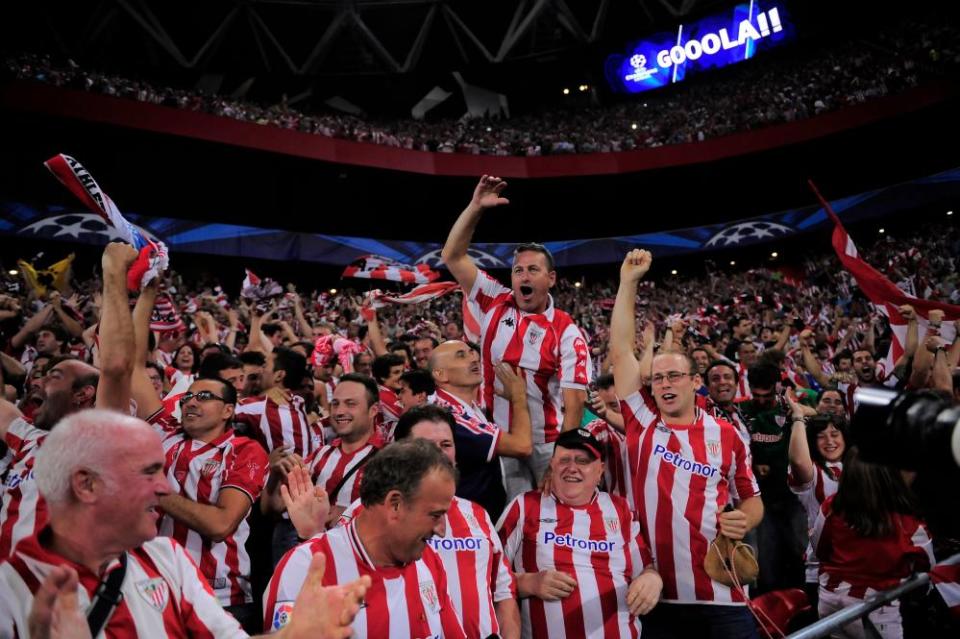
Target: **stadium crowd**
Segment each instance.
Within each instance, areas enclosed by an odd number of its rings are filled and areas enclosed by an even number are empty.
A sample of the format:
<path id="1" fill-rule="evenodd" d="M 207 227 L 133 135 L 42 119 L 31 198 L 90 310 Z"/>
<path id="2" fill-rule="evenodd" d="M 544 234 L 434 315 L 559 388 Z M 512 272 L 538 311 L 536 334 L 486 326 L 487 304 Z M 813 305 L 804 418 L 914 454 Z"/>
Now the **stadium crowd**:
<path id="1" fill-rule="evenodd" d="M 342 113 L 304 113 L 286 104 L 286 99 L 270 105 L 200 93 L 195 90 L 154 85 L 147 80 L 127 78 L 81 67 L 71 60 L 58 63 L 48 56 L 25 53 L 6 58 L 5 71 L 8 77 L 88 91 L 325 136 L 415 150 L 449 153 L 533 156 L 570 153 L 614 152 L 701 141 L 734 133 L 802 119 L 905 91 L 920 84 L 955 74 L 960 58 L 960 31 L 950 22 L 905 21 L 868 39 L 808 48 L 768 60 L 760 59 L 714 78 L 709 77 L 636 99 L 587 108 L 578 101 L 575 106 L 513 117 L 426 121 L 358 117 Z"/>
<path id="2" fill-rule="evenodd" d="M 549 251 L 537 244 L 518 245 L 507 287 L 476 267 L 466 252 L 481 218 L 502 214 L 504 182 L 484 175 L 446 241 L 442 259 L 463 292 L 414 305 L 379 305 L 354 290 L 302 293 L 249 275 L 237 299 L 218 286 L 200 287 L 169 271 L 132 294 L 126 276 L 138 253 L 123 243 L 105 248 L 100 279 L 80 282 L 65 276 L 15 280 L 6 273 L 0 303 L 0 428 L 5 446 L 0 538 L 0 636 L 72 636 L 64 628 L 101 629 L 109 636 L 237 636 L 264 631 L 296 636 L 445 637 L 769 637 L 892 586 L 957 551 L 956 540 L 932 538 L 911 493 L 910 476 L 862 461 L 848 439 L 856 387 L 919 388 L 958 398 L 960 342 L 943 318 L 900 307 L 908 331 L 898 361 L 883 363 L 895 334 L 832 255 L 813 253 L 797 268 L 709 269 L 703 276 L 646 278 L 654 257 L 639 248 L 626 255 L 617 279 L 599 283 L 558 279 Z M 960 302 L 960 233 L 946 225 L 902 238 L 884 236 L 861 254 L 893 281 L 928 301 Z M 894 602 L 869 615 L 882 637 L 925 636 L 935 622 Z M 865 636 L 858 620 L 842 636 Z"/>

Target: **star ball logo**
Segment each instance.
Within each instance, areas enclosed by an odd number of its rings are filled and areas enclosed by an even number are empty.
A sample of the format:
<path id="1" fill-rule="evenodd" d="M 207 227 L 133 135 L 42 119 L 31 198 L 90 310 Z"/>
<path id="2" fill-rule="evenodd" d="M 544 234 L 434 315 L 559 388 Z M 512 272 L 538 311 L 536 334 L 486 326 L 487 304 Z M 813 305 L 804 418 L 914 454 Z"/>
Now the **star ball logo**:
<path id="1" fill-rule="evenodd" d="M 795 233 L 792 228 L 775 222 L 765 221 L 748 221 L 727 226 L 713 236 L 705 243 L 704 247 L 728 247 L 757 242 L 786 236 Z"/>

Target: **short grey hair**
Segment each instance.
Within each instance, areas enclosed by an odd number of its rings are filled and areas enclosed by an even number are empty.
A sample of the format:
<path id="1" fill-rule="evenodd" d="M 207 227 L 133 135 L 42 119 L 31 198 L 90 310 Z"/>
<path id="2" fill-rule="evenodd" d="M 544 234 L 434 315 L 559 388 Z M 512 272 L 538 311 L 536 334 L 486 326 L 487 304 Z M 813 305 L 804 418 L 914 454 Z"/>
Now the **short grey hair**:
<path id="1" fill-rule="evenodd" d="M 35 480 L 40 493 L 50 505 L 67 504 L 71 499 L 71 477 L 77 470 L 87 469 L 104 476 L 106 466 L 116 455 L 118 442 L 122 437 L 118 430 L 135 428 L 148 429 L 147 424 L 141 420 L 116 412 L 94 409 L 88 409 L 69 415 L 55 425 L 38 450 L 34 467 Z"/>
<path id="2" fill-rule="evenodd" d="M 364 468 L 364 475 L 359 488 L 359 495 L 363 506 L 368 507 L 377 504 L 382 504 L 390 491 L 396 490 L 400 492 L 404 500 L 413 499 L 420 487 L 421 482 L 432 470 L 439 470 L 446 473 L 456 482 L 457 473 L 450 459 L 442 453 L 437 445 L 425 439 L 415 438 L 392 443 L 373 455 Z"/>

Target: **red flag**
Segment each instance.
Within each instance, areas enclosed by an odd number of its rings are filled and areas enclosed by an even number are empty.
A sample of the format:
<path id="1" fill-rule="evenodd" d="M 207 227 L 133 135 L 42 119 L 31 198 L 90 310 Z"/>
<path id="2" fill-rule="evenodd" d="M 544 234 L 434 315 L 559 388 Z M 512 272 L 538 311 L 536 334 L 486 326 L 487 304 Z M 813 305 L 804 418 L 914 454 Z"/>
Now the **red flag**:
<path id="1" fill-rule="evenodd" d="M 880 364 L 884 375 L 891 373 L 895 362 L 903 355 L 908 322 L 899 314 L 898 307 L 908 303 L 916 310 L 918 322 L 918 333 L 921 338 L 926 332 L 928 324 L 927 318 L 930 311 L 939 310 L 944 312 L 941 336 L 949 342 L 953 340 L 955 333 L 953 321 L 960 319 L 960 306 L 916 298 L 902 291 L 882 274 L 859 257 L 857 249 L 830 205 L 821 195 L 812 180 L 808 180 L 809 185 L 834 224 L 832 244 L 843 266 L 852 274 L 861 290 L 876 307 L 887 316 L 893 332 L 893 337 L 886 360 Z"/>
<path id="2" fill-rule="evenodd" d="M 342 277 L 350 277 L 368 279 L 378 279 L 413 284 L 426 284 L 432 282 L 440 277 L 440 273 L 433 270 L 426 264 L 409 265 L 403 264 L 389 258 L 375 255 L 366 255 L 357 259 L 345 268 Z"/>

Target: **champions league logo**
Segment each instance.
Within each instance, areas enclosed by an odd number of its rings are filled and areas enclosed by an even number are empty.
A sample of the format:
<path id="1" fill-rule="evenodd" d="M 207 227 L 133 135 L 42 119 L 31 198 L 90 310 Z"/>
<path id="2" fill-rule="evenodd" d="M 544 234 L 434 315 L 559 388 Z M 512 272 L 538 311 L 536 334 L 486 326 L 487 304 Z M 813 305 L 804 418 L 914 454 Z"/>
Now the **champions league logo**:
<path id="1" fill-rule="evenodd" d="M 640 54 L 632 55 L 629 61 L 633 71 L 630 75 L 626 75 L 624 79 L 628 81 L 639 82 L 646 80 L 659 71 L 655 68 L 650 69 L 646 68 L 646 56 Z"/>
<path id="2" fill-rule="evenodd" d="M 93 213 L 70 213 L 56 215 L 34 222 L 20 229 L 17 234 L 34 236 L 40 238 L 70 240 L 92 243 L 105 243 L 113 241 L 125 241 L 118 230 L 104 221 L 101 217 Z M 159 241 L 155 235 L 142 227 L 133 226 L 153 242 Z"/>
<path id="3" fill-rule="evenodd" d="M 779 238 L 794 233 L 792 228 L 778 223 L 766 221 L 747 221 L 728 226 L 711 237 L 705 244 L 704 248 L 721 248 L 753 243 L 769 239 Z"/>
<path id="4" fill-rule="evenodd" d="M 483 269 L 500 268 L 504 268 L 508 266 L 503 260 L 489 253 L 470 247 L 467 252 L 468 256 L 473 260 L 477 267 Z M 415 264 L 426 264 L 432 267 L 440 267 L 444 266 L 441 260 L 441 254 L 442 248 L 438 248 L 423 255 L 416 260 Z"/>

